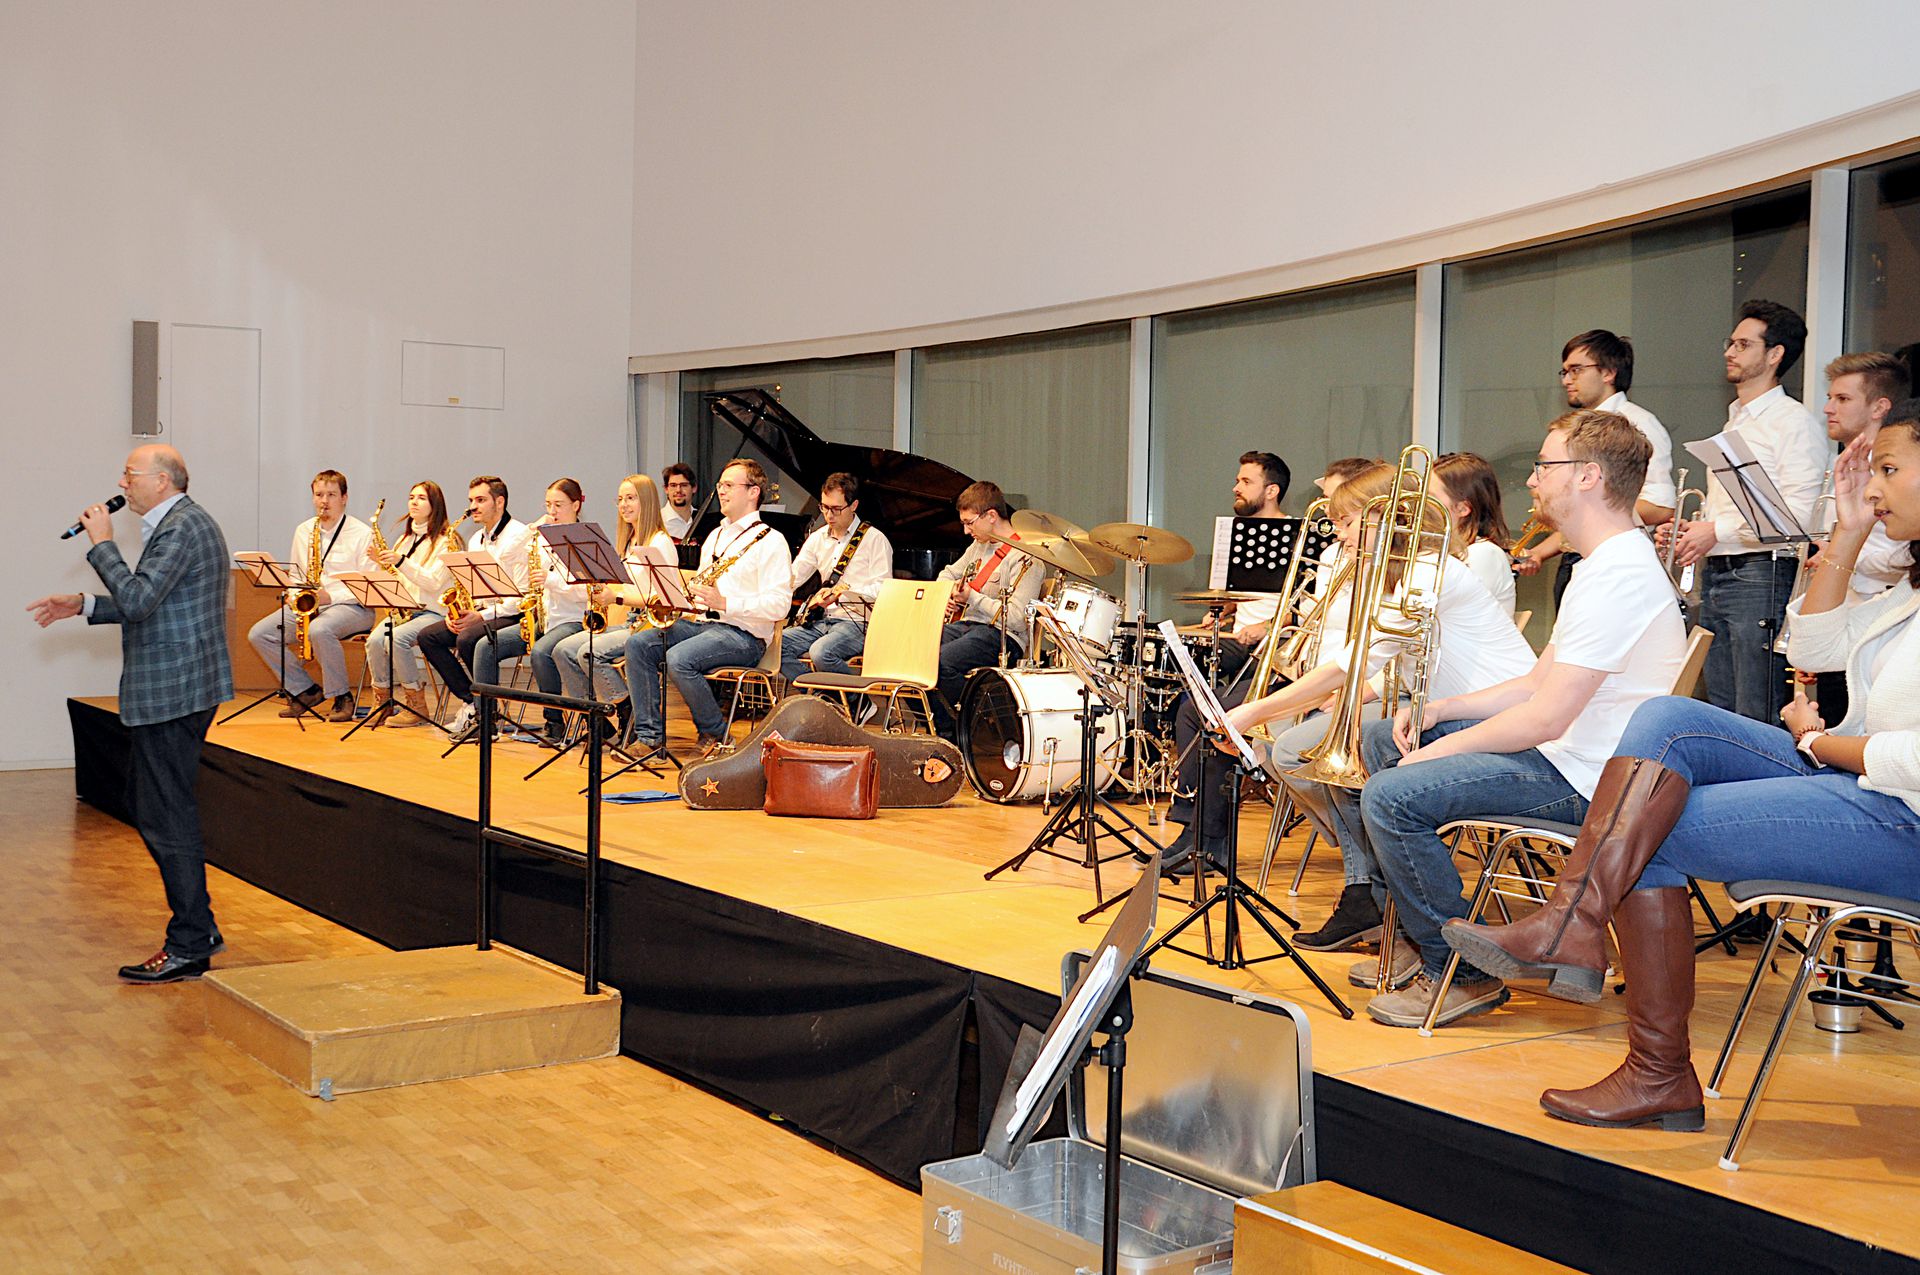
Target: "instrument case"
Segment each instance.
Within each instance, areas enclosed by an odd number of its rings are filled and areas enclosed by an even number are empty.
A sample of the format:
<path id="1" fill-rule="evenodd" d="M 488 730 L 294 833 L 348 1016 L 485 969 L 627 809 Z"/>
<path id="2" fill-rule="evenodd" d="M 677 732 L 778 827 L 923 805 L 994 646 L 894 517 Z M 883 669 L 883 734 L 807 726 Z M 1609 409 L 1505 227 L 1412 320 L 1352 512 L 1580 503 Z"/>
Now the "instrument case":
<path id="1" fill-rule="evenodd" d="M 1230 1270 L 1235 1200 L 1316 1179 L 1309 1026 L 1300 1009 L 1286 1002 L 1151 970 L 1133 983 L 1134 1022 L 1127 1039 L 1123 1100 L 1120 1270 L 1135 1275 L 1222 1275 Z M 1106 1071 L 1096 1063 L 1077 1071 L 1065 1091 L 1069 1136 L 1031 1143 L 1009 1171 L 979 1154 L 927 1165 L 922 1170 L 922 1275 L 967 1275 L 990 1272 L 1072 1275 L 1100 1270 L 1107 1098 Z M 1086 953 L 1074 952 L 1063 961 L 1062 994 L 1070 992 Z"/>

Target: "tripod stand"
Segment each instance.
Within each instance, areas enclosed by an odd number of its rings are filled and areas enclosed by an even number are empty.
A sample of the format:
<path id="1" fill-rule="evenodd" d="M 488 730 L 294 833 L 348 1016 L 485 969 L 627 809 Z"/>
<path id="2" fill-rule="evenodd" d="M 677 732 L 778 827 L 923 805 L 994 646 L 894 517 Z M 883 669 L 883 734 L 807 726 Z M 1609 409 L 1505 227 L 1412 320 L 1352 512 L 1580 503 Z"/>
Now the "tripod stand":
<path id="1" fill-rule="evenodd" d="M 360 604 L 371 609 L 387 608 L 386 670 L 388 674 L 385 697 L 366 717 L 357 722 L 341 737 L 343 741 L 362 729 L 384 725 L 387 717 L 391 712 L 402 711 L 418 717 L 427 725 L 435 725 L 433 721 L 395 696 L 395 656 L 396 632 L 401 622 L 399 617 L 414 601 L 402 592 L 398 577 L 380 578 L 367 573 L 344 573 L 341 578 Z"/>
<path id="2" fill-rule="evenodd" d="M 304 732 L 304 717 L 310 715 L 323 722 L 327 720 L 312 706 L 304 703 L 286 689 L 287 645 L 283 614 L 276 687 L 220 719 L 222 725 L 270 701 L 284 699 L 295 710 L 292 716 L 300 730 Z M 242 553 L 235 557 L 248 572 L 249 583 L 258 588 L 271 589 L 284 595 L 290 590 L 303 587 L 303 582 L 292 578 L 292 564 L 274 561 L 263 553 Z M 289 611 L 283 599 L 281 611 Z"/>

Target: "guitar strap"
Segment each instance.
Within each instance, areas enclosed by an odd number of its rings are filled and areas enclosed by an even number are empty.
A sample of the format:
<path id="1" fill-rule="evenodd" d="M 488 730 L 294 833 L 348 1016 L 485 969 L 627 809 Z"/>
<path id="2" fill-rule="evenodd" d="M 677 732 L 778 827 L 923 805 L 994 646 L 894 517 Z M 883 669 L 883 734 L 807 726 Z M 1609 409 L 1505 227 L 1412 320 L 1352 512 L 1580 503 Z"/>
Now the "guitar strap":
<path id="1" fill-rule="evenodd" d="M 833 588 L 848 568 L 870 525 L 863 520 L 854 532 L 838 557 L 830 573 L 823 581 L 821 586 L 823 590 Z"/>

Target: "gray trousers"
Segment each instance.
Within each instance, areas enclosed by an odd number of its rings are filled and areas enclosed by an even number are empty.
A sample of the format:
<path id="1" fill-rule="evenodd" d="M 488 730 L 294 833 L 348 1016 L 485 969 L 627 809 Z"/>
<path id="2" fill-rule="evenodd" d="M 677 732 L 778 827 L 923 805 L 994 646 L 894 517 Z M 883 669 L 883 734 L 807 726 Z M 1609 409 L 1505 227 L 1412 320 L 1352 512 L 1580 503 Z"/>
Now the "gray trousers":
<path id="1" fill-rule="evenodd" d="M 312 619 L 309 632 L 314 655 L 322 670 L 322 687 L 326 697 L 333 698 L 350 692 L 343 642 L 345 638 L 371 630 L 375 613 L 354 603 L 323 605 Z M 282 644 L 287 644 L 285 690 L 302 695 L 316 684 L 301 662 L 295 640 L 298 619 L 284 606 L 254 624 L 249 632 L 248 641 L 270 671 L 279 676 Z"/>

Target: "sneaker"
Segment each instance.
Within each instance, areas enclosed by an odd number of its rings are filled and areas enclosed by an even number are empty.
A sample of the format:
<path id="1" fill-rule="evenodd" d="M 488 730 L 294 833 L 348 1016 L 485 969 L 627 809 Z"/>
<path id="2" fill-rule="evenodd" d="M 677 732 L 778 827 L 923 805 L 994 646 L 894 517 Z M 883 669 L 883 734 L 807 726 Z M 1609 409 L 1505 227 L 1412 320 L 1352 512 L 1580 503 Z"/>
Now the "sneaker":
<path id="1" fill-rule="evenodd" d="M 1291 941 L 1294 946 L 1306 951 L 1333 952 L 1345 950 L 1363 942 L 1378 941 L 1382 919 L 1369 885 L 1360 883 L 1345 886 L 1335 910 L 1319 929 L 1295 934 Z"/>
<path id="2" fill-rule="evenodd" d="M 457 740 L 463 740 L 472 734 L 477 724 L 477 710 L 472 702 L 466 702 L 447 725 L 446 730 Z"/>
<path id="3" fill-rule="evenodd" d="M 1420 972 L 1421 964 L 1418 950 L 1404 935 L 1397 933 L 1392 947 L 1390 988 L 1397 989 L 1405 987 Z M 1358 962 L 1349 969 L 1348 980 L 1351 985 L 1364 990 L 1373 990 L 1378 983 L 1379 958 L 1370 958 Z"/>
<path id="4" fill-rule="evenodd" d="M 1389 1026 L 1417 1028 L 1423 1026 L 1438 987 L 1437 981 L 1422 973 L 1405 989 L 1378 994 L 1367 1005 L 1367 1014 L 1376 1021 Z M 1450 985 L 1434 1026 L 1445 1026 L 1462 1018 L 1491 1011 L 1506 1002 L 1510 992 L 1498 978 L 1466 983 L 1457 978 Z"/>

